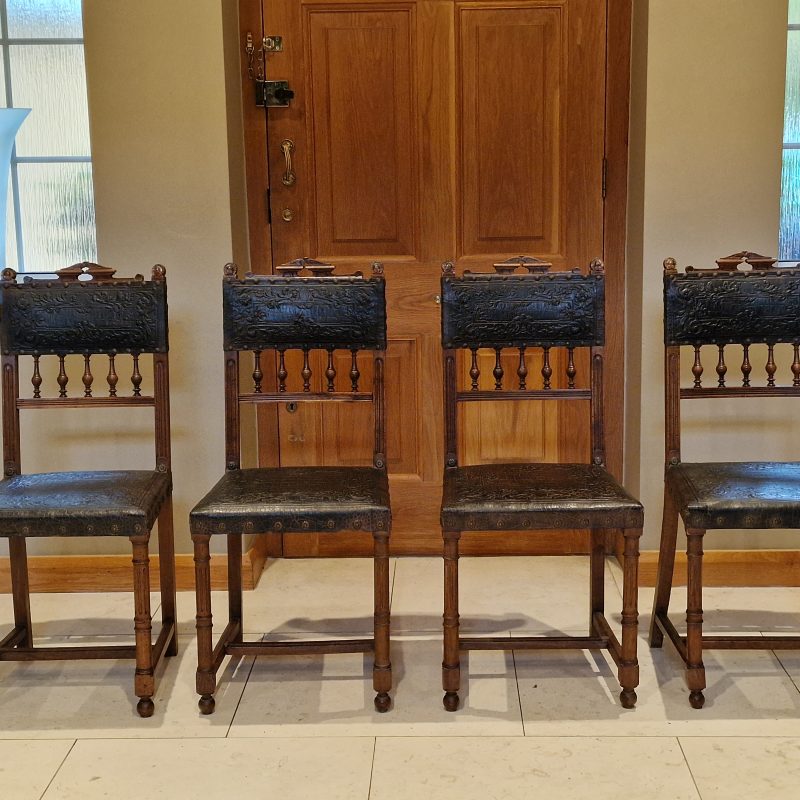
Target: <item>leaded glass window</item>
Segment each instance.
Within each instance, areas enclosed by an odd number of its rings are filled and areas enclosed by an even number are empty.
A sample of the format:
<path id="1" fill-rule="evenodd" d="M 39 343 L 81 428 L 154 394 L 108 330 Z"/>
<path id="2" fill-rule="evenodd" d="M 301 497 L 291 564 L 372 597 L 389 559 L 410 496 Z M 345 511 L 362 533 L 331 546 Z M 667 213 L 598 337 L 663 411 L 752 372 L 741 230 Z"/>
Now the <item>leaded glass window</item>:
<path id="1" fill-rule="evenodd" d="M 784 260 L 800 260 L 800 0 L 789 0 L 789 23 L 787 57 L 782 183 L 781 192 L 781 210 L 779 248 L 779 259 Z"/>

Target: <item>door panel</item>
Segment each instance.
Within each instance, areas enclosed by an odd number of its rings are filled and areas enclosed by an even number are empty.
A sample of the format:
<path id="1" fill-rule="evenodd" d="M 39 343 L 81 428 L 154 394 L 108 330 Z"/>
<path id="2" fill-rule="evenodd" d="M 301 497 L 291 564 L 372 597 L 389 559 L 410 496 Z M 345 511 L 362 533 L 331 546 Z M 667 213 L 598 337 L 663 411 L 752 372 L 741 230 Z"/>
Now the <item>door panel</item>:
<path id="1" fill-rule="evenodd" d="M 262 0 L 270 31 L 283 36 L 285 51 L 268 56 L 267 78 L 288 80 L 296 95 L 289 108 L 272 108 L 267 114 L 274 265 L 305 255 L 332 262 L 343 272 L 368 271 L 371 260 L 385 264 L 389 341 L 386 368 L 388 457 L 394 518 L 393 545 L 396 552 L 437 552 L 440 548 L 438 517 L 443 459 L 440 328 L 438 298 L 441 262 L 454 259 L 458 268 L 482 268 L 522 252 L 552 261 L 555 269 L 586 265 L 603 251 L 602 165 L 604 141 L 605 0 L 359 0 Z M 587 458 L 588 418 L 584 404 L 506 403 L 464 404 L 460 444 L 463 463 L 527 459 Z M 372 422 L 366 409 L 337 406 L 278 410 L 281 463 L 369 463 Z M 286 554 L 341 553 L 324 536 L 293 537 Z M 297 181 L 286 186 L 281 142 L 293 141 Z M 494 353 L 481 353 L 483 380 L 491 380 Z M 531 388 L 541 368 L 541 357 L 531 353 L 528 360 Z M 368 548 L 369 538 L 356 533 L 344 547 Z M 349 372 L 348 353 L 336 354 L 339 375 Z M 324 362 L 313 360 L 314 380 L 322 379 Z M 517 372 L 512 356 L 504 365 L 509 381 Z M 465 543 L 481 553 L 493 545 Z M 566 365 L 553 363 L 554 374 Z M 361 379 L 370 380 L 366 364 Z"/>

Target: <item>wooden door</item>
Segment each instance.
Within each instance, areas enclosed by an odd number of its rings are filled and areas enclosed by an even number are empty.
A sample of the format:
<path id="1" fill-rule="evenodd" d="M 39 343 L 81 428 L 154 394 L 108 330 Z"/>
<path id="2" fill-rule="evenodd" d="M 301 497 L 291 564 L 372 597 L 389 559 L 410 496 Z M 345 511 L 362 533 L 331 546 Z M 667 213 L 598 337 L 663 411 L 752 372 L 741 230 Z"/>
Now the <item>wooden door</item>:
<path id="1" fill-rule="evenodd" d="M 555 269 L 583 266 L 604 253 L 604 166 L 606 94 L 606 0 L 263 0 L 264 35 L 282 35 L 283 51 L 266 56 L 266 78 L 287 81 L 296 94 L 289 107 L 268 109 L 266 127 L 270 195 L 272 264 L 254 265 L 258 271 L 304 255 L 332 262 L 343 272 L 368 269 L 373 260 L 385 263 L 389 343 L 386 372 L 389 470 L 391 481 L 394 552 L 440 552 L 438 516 L 443 458 L 440 333 L 438 295 L 442 261 L 455 261 L 457 268 L 487 269 L 493 262 L 524 253 L 552 261 Z M 464 463 L 533 456 L 546 460 L 587 457 L 588 433 L 579 413 L 549 404 L 505 404 L 469 408 L 461 444 Z M 281 464 L 366 463 L 369 426 L 358 409 L 307 408 L 278 410 Z M 286 537 L 284 554 L 342 552 L 341 539 Z M 368 538 L 356 533 L 343 547 L 367 552 Z M 286 179 L 285 142 L 290 142 L 294 180 Z M 512 536 L 504 546 L 520 549 Z"/>

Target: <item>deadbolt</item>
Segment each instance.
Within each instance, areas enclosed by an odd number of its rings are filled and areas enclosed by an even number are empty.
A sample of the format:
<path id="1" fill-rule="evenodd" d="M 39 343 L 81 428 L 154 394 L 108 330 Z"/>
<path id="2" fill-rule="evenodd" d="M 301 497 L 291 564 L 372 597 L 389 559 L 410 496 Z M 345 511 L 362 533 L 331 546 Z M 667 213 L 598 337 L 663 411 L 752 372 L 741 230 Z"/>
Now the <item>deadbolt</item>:
<path id="1" fill-rule="evenodd" d="M 288 208 L 284 208 L 282 212 L 282 219 L 286 222 L 290 222 L 294 219 L 294 214 L 292 210 Z"/>

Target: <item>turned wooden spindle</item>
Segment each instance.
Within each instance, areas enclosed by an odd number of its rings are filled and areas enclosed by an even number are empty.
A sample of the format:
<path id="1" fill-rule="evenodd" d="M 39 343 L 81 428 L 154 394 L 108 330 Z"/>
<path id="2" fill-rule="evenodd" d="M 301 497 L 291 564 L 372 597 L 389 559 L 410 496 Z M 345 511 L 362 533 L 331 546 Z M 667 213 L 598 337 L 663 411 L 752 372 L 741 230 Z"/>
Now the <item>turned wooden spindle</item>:
<path id="1" fill-rule="evenodd" d="M 131 381 L 133 386 L 133 396 L 141 396 L 141 390 L 142 376 L 139 369 L 139 353 L 135 352 L 132 354 L 133 358 L 133 372 L 131 377 Z"/>
<path id="2" fill-rule="evenodd" d="M 692 372 L 694 376 L 694 380 L 693 387 L 697 389 L 702 388 L 702 377 L 704 369 L 701 360 L 701 350 L 700 345 L 694 345 L 694 362 L 692 368 Z"/>
<path id="3" fill-rule="evenodd" d="M 41 397 L 40 388 L 42 384 L 42 378 L 39 369 L 39 362 L 40 356 L 37 354 L 33 354 L 33 374 L 31 380 L 33 387 L 33 398 L 38 399 Z"/>
<path id="4" fill-rule="evenodd" d="M 517 373 L 519 380 L 519 390 L 526 390 L 526 380 L 528 373 L 528 371 L 525 360 L 525 346 L 521 346 L 519 349 L 519 364 L 517 369 Z"/>
<path id="5" fill-rule="evenodd" d="M 749 359 L 749 344 L 743 344 L 743 359 L 741 369 L 743 378 L 742 387 L 750 387 L 750 379 L 749 377 L 752 370 L 752 366 Z"/>
<path id="6" fill-rule="evenodd" d="M 543 381 L 543 388 L 547 390 L 551 388 L 551 377 L 553 371 L 550 362 L 550 347 L 543 347 L 543 364 L 541 370 Z"/>
<path id="7" fill-rule="evenodd" d="M 767 387 L 775 387 L 775 379 L 774 377 L 777 370 L 777 366 L 774 359 L 774 345 L 770 344 L 768 346 L 768 358 L 765 367 L 767 375 Z"/>
<path id="8" fill-rule="evenodd" d="M 92 389 L 93 377 L 90 365 L 90 353 L 84 353 L 84 365 L 85 363 L 84 373 L 82 377 L 82 381 L 84 385 L 84 397 L 92 397 Z"/>
<path id="9" fill-rule="evenodd" d="M 335 386 L 336 370 L 334 362 L 334 349 L 332 348 L 328 350 L 328 359 L 325 374 L 327 381 L 327 392 L 335 392 Z"/>
<path id="10" fill-rule="evenodd" d="M 800 344 L 795 343 L 793 346 L 793 362 L 791 366 L 791 370 L 793 374 L 793 386 L 800 386 Z"/>
<path id="11" fill-rule="evenodd" d="M 253 351 L 254 359 L 254 367 L 252 375 L 254 386 L 254 393 L 261 393 L 262 389 L 263 371 L 261 365 L 261 350 L 257 350 Z"/>
<path id="12" fill-rule="evenodd" d="M 358 392 L 358 385 L 360 376 L 360 372 L 358 368 L 357 358 L 358 352 L 357 348 L 351 351 L 352 355 L 350 374 L 352 392 Z"/>
<path id="13" fill-rule="evenodd" d="M 718 388 L 725 388 L 725 376 L 727 369 L 724 358 L 724 345 L 718 345 L 719 355 L 716 370 L 718 377 Z"/>
<path id="14" fill-rule="evenodd" d="M 471 391 L 478 391 L 479 385 L 480 370 L 478 364 L 478 352 L 477 348 L 471 348 L 471 365 L 469 373 L 471 380 Z"/>
<path id="15" fill-rule="evenodd" d="M 59 397 L 67 397 L 67 393 L 66 389 L 68 382 L 68 377 L 65 370 L 65 355 L 59 355 L 59 373 L 57 377 L 57 382 L 60 388 L 59 393 Z"/>
<path id="16" fill-rule="evenodd" d="M 305 347 L 303 350 L 303 365 L 301 373 L 303 380 L 303 392 L 310 392 L 311 388 L 310 384 L 312 373 L 309 362 L 309 350 Z"/>
<path id="17" fill-rule="evenodd" d="M 495 348 L 496 358 L 495 365 L 493 371 L 493 375 L 495 379 L 495 390 L 500 391 L 502 390 L 502 383 L 504 374 L 504 370 L 501 361 L 501 352 L 502 348 L 497 347 Z"/>
<path id="18" fill-rule="evenodd" d="M 115 366 L 115 353 L 109 353 L 109 370 L 107 376 L 107 381 L 109 388 L 109 397 L 116 397 L 117 395 L 116 387 L 119 379 Z"/>
<path id="19" fill-rule="evenodd" d="M 577 370 L 576 369 L 574 361 L 574 348 L 570 347 L 567 348 L 568 356 L 568 362 L 566 371 L 568 379 L 568 388 L 572 389 L 575 388 L 575 379 Z"/>
<path id="20" fill-rule="evenodd" d="M 280 393 L 286 392 L 286 380 L 288 376 L 288 373 L 285 362 L 285 350 L 281 349 L 279 352 L 279 365 L 278 369 L 279 389 Z"/>

